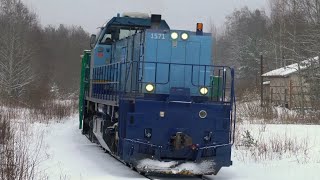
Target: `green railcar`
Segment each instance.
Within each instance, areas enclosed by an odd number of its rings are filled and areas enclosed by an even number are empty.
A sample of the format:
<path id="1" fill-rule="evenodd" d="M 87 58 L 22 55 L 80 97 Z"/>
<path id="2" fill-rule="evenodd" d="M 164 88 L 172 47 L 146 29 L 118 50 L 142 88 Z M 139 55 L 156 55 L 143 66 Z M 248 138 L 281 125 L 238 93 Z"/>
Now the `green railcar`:
<path id="1" fill-rule="evenodd" d="M 89 50 L 85 50 L 83 56 L 82 54 L 81 67 L 81 75 L 80 84 L 79 103 L 79 119 L 80 123 L 79 124 L 79 128 L 82 129 L 82 123 L 84 114 L 85 106 L 85 100 L 84 102 L 85 97 L 89 91 L 90 67 L 91 51 Z"/>

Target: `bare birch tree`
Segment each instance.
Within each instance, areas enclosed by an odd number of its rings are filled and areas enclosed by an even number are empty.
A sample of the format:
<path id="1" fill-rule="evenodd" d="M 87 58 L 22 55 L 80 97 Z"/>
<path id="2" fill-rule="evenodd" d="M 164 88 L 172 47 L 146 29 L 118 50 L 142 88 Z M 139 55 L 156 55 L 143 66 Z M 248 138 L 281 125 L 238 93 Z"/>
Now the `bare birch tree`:
<path id="1" fill-rule="evenodd" d="M 0 51 L 0 84 L 2 95 L 11 99 L 21 98 L 24 94 L 26 90 L 26 86 L 33 82 L 34 76 L 31 65 L 31 61 L 33 57 L 34 53 L 32 46 L 32 42 L 28 41 L 28 31 L 36 22 L 34 14 L 30 13 L 24 5 L 18 0 L 0 0 L 1 8 L 0 14 L 1 16 L 0 24 L 1 22 Z"/>

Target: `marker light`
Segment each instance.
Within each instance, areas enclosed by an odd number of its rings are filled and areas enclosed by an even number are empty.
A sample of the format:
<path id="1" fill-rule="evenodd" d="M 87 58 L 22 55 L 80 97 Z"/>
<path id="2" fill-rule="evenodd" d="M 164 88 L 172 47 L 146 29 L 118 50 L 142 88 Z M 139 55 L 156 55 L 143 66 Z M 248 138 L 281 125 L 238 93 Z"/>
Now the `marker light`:
<path id="1" fill-rule="evenodd" d="M 194 144 L 189 147 L 194 151 L 197 150 L 198 146 L 198 144 Z"/>
<path id="2" fill-rule="evenodd" d="M 183 40 L 187 40 L 189 36 L 187 33 L 183 33 L 181 36 L 181 37 Z"/>
<path id="3" fill-rule="evenodd" d="M 201 110 L 199 113 L 199 117 L 202 119 L 206 118 L 207 116 L 207 112 L 205 110 Z"/>
<path id="4" fill-rule="evenodd" d="M 154 91 L 154 85 L 151 84 L 147 84 L 146 86 L 146 90 L 147 92 L 151 92 Z"/>
<path id="5" fill-rule="evenodd" d="M 171 38 L 174 40 L 176 40 L 178 37 L 179 36 L 178 33 L 174 32 L 171 33 Z"/>
<path id="6" fill-rule="evenodd" d="M 202 32 L 203 30 L 203 23 L 197 23 L 197 31 Z"/>
<path id="7" fill-rule="evenodd" d="M 200 88 L 200 94 L 205 95 L 209 94 L 208 93 L 208 88 L 204 87 Z"/>
<path id="8" fill-rule="evenodd" d="M 196 35 L 203 35 L 203 24 L 201 23 L 197 23 Z"/>

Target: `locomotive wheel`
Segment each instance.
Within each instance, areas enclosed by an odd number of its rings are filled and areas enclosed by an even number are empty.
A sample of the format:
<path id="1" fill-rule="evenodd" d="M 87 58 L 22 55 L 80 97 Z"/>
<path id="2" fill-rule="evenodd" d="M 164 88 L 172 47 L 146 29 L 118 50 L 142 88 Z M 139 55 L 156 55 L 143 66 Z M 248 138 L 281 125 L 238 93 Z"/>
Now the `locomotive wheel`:
<path id="1" fill-rule="evenodd" d="M 89 135 L 89 139 L 93 144 L 94 142 L 94 138 L 93 137 L 94 135 L 92 129 L 90 129 Z"/>
<path id="2" fill-rule="evenodd" d="M 93 117 L 92 117 L 90 122 L 89 123 L 89 131 L 88 136 L 89 134 L 89 139 L 92 143 L 96 143 L 96 138 L 93 132 Z"/>
<path id="3" fill-rule="evenodd" d="M 111 153 L 116 154 L 117 150 L 117 142 L 116 138 L 117 128 L 116 126 L 112 132 L 108 131 L 111 129 L 108 127 L 112 127 L 117 122 L 113 122 L 112 123 L 111 118 L 109 115 L 105 115 L 104 118 L 105 122 L 103 127 L 104 131 L 103 134 L 103 138 L 107 145 L 109 146 Z"/>
<path id="4" fill-rule="evenodd" d="M 82 134 L 85 135 L 89 134 L 90 131 L 89 120 L 88 118 L 84 118 L 83 125 Z"/>
<path id="5" fill-rule="evenodd" d="M 143 176 L 147 175 L 146 174 L 145 172 L 139 171 L 138 172 L 139 174 Z"/>

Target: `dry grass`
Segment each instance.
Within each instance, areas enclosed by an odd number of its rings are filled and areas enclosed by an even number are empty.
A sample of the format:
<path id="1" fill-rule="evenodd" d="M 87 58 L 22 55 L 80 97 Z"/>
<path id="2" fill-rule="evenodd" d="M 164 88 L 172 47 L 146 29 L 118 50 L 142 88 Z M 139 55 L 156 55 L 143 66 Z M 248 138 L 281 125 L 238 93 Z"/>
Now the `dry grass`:
<path id="1" fill-rule="evenodd" d="M 43 133 L 38 136 L 32 136 L 32 132 L 29 128 L 29 125 L 27 121 L 21 121 L 17 122 L 9 118 L 17 118 L 17 116 L 12 114 L 12 110 L 6 109 L 8 110 L 2 110 L 1 123 L 0 129 L 4 136 L 1 136 L 0 161 L 0 179 L 5 180 L 26 180 L 40 178 L 39 173 L 36 166 L 40 163 L 41 159 L 39 155 L 43 147 Z"/>
<path id="2" fill-rule="evenodd" d="M 312 110 L 305 110 L 304 113 L 300 110 L 290 110 L 284 107 L 279 107 L 271 106 L 261 107 L 260 95 L 256 92 L 247 92 L 242 94 L 242 98 L 238 98 L 237 113 L 238 120 L 241 122 L 244 121 L 248 121 L 251 123 L 257 123 L 280 124 L 320 124 L 320 111 Z"/>
<path id="3" fill-rule="evenodd" d="M 56 120 L 54 121 L 60 122 L 66 117 L 68 117 L 78 112 L 78 105 L 76 101 L 50 101 L 52 102 L 47 102 L 41 105 L 40 107 L 36 108 L 29 109 L 30 115 L 30 120 L 33 121 L 48 122 L 52 120 Z"/>
<path id="4" fill-rule="evenodd" d="M 45 172 L 39 169 L 39 165 L 44 161 L 48 159 L 48 157 L 43 155 L 46 150 L 46 146 L 43 140 L 46 132 L 31 127 L 33 122 L 48 123 L 52 121 L 56 121 L 61 122 L 64 118 L 72 115 L 77 112 L 77 103 L 73 101 L 52 101 L 43 104 L 39 107 L 35 108 L 15 107 L 9 106 L 11 107 L 0 106 L 0 180 L 20 180 L 47 179 Z"/>
<path id="5" fill-rule="evenodd" d="M 246 125 L 238 124 L 236 132 L 237 133 L 235 146 L 236 150 L 236 157 L 241 161 L 251 161 L 260 162 L 272 160 L 276 159 L 279 160 L 286 158 L 290 158 L 294 157 L 297 162 L 302 163 L 308 162 L 309 158 L 309 154 L 310 146 L 308 137 L 303 138 L 299 138 L 290 136 L 286 133 L 283 135 L 273 134 L 266 132 L 266 125 L 264 124 L 259 125 L 257 131 L 253 136 L 253 131 L 248 130 L 246 129 L 251 129 Z"/>
<path id="6" fill-rule="evenodd" d="M 258 123 L 279 124 L 320 124 L 320 112 L 318 111 L 308 111 L 303 115 L 300 111 L 296 110 L 290 110 L 286 108 L 282 107 L 261 107 L 260 105 L 260 101 L 251 101 L 249 102 L 238 102 L 237 111 L 237 115 L 238 119 L 240 122 L 247 121 L 254 124 Z"/>
<path id="7" fill-rule="evenodd" d="M 257 93 L 251 92 L 244 94 L 238 102 L 237 109 L 237 118 L 238 123 L 236 127 L 236 142 L 235 147 L 236 151 L 234 151 L 236 157 L 241 161 L 246 161 L 265 162 L 276 159 L 279 160 L 287 158 L 300 163 L 304 163 L 309 161 L 309 155 L 311 146 L 308 137 L 300 138 L 302 137 L 295 137 L 286 133 L 285 129 L 275 133 L 281 133 L 279 134 L 270 134 L 273 132 L 268 128 L 268 124 L 320 124 L 320 112 L 306 112 L 303 117 L 299 111 L 291 110 L 281 107 L 261 107 L 260 98 Z M 255 130 L 251 128 L 255 126 Z"/>

